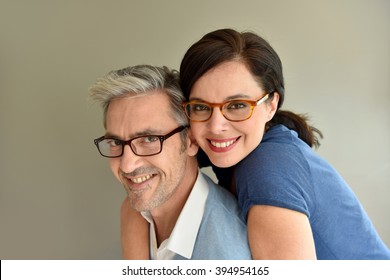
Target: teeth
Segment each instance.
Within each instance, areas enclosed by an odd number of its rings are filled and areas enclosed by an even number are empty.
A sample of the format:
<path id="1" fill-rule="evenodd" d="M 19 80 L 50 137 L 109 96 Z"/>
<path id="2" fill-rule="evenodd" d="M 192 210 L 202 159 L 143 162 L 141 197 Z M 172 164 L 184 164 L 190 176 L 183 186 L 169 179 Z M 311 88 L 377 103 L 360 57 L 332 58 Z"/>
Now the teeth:
<path id="1" fill-rule="evenodd" d="M 225 148 L 231 145 L 236 141 L 234 140 L 230 140 L 232 141 L 224 142 L 218 142 L 210 141 L 212 145 L 218 148 Z"/>
<path id="2" fill-rule="evenodd" d="M 147 176 L 137 177 L 139 178 L 135 178 L 129 179 L 134 183 L 141 183 L 151 178 L 153 176 L 151 175 L 145 175 Z"/>

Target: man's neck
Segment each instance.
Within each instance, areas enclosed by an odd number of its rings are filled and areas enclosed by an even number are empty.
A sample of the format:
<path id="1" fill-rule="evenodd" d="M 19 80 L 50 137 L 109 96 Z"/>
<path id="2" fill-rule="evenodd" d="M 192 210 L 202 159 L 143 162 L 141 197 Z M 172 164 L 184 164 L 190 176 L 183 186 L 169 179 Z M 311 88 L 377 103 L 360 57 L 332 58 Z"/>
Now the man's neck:
<path id="1" fill-rule="evenodd" d="M 198 175 L 198 168 L 196 160 L 194 165 L 193 161 L 189 161 L 182 181 L 173 195 L 164 204 L 157 208 L 151 211 L 151 215 L 153 219 L 156 233 L 157 245 L 159 247 L 161 243 L 165 240 L 169 238 L 176 224 L 178 218 L 192 190 Z"/>

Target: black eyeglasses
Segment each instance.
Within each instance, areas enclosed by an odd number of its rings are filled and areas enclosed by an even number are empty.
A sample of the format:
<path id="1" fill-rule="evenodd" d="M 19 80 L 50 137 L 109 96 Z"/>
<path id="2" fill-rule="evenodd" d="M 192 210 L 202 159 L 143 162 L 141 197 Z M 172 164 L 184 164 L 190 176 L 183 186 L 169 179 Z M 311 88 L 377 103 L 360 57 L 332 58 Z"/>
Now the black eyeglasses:
<path id="1" fill-rule="evenodd" d="M 188 102 L 184 102 L 182 106 L 187 116 L 191 121 L 200 122 L 204 122 L 209 120 L 213 112 L 213 107 L 219 107 L 222 114 L 226 119 L 230 121 L 237 122 L 243 121 L 249 119 L 252 115 L 254 108 L 264 102 L 268 99 L 270 94 L 266 94 L 261 98 L 255 101 L 251 100 L 232 100 L 222 103 L 211 103 L 203 101 L 193 100 Z"/>
<path id="2" fill-rule="evenodd" d="M 95 144 L 99 152 L 102 156 L 110 158 L 122 157 L 125 145 L 129 145 L 134 154 L 140 156 L 150 156 L 155 155 L 161 153 L 164 141 L 175 134 L 189 127 L 190 126 L 180 126 L 172 131 L 165 135 L 149 135 L 139 136 L 129 140 L 121 140 L 113 138 L 107 138 L 103 136 L 94 140 L 94 144 Z"/>

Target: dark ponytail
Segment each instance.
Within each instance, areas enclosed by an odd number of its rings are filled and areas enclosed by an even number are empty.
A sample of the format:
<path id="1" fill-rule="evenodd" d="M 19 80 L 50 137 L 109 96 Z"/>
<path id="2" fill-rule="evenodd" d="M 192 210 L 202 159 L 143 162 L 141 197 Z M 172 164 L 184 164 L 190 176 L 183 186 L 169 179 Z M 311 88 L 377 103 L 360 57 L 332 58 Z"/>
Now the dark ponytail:
<path id="1" fill-rule="evenodd" d="M 288 128 L 297 132 L 299 138 L 309 145 L 311 147 L 318 148 L 320 145 L 319 138 L 322 138 L 323 136 L 320 130 L 310 125 L 309 124 L 307 115 L 297 114 L 290 111 L 280 110 L 279 108 L 276 112 L 273 118 L 268 122 L 266 126 L 266 130 L 278 124 L 282 124 Z"/>

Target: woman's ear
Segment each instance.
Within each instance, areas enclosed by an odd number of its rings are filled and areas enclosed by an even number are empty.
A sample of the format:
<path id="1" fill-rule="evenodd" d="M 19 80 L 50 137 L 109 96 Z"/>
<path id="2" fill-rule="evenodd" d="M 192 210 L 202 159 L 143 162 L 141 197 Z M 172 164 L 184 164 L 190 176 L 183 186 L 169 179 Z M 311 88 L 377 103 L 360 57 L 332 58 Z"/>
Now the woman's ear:
<path id="1" fill-rule="evenodd" d="M 268 121 L 272 119 L 276 112 L 278 108 L 278 104 L 280 96 L 279 97 L 279 93 L 275 92 L 273 93 L 273 97 L 268 103 L 267 101 L 268 113 Z"/>
<path id="2" fill-rule="evenodd" d="M 197 152 L 198 154 L 199 146 L 194 137 L 192 133 L 190 128 L 188 129 L 187 146 L 187 154 L 190 156 L 196 156 Z"/>

